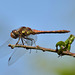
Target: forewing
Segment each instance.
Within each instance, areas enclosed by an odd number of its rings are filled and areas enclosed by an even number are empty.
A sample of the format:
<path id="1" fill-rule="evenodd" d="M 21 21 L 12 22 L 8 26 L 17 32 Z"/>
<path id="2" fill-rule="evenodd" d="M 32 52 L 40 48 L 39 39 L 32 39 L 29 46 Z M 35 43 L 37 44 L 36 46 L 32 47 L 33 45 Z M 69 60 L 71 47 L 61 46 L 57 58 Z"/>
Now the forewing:
<path id="1" fill-rule="evenodd" d="M 5 56 L 12 52 L 13 48 L 12 50 L 9 46 L 8 48 L 8 44 L 10 44 L 14 43 L 13 39 L 11 37 L 10 39 L 6 41 L 3 45 L 0 46 L 0 58 Z"/>
<path id="2" fill-rule="evenodd" d="M 10 57 L 8 61 L 8 65 L 12 65 L 14 63 L 21 57 L 26 53 L 26 49 L 18 48 L 17 50 L 16 48 Z"/>

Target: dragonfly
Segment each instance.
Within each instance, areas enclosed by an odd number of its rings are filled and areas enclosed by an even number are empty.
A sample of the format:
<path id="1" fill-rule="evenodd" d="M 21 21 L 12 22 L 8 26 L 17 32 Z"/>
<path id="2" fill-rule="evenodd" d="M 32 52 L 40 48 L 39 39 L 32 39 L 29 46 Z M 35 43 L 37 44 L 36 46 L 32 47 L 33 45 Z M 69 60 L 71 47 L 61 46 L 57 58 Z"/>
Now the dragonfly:
<path id="1" fill-rule="evenodd" d="M 71 31 L 63 30 L 51 31 L 43 31 L 32 29 L 28 27 L 22 27 L 16 30 L 13 30 L 11 33 L 11 37 L 15 39 L 19 38 L 16 44 L 18 44 L 20 40 L 21 39 L 23 46 L 24 44 L 23 39 L 27 39 L 31 41 L 33 40 L 36 41 L 34 39 L 30 38 L 28 38 L 28 35 L 33 34 L 31 35 L 39 34 L 52 33 L 67 33 Z"/>
<path id="2" fill-rule="evenodd" d="M 49 31 L 44 31 L 28 28 L 30 27 L 23 27 L 25 26 L 21 27 L 18 29 L 11 30 L 13 31 L 10 33 L 10 36 L 14 39 L 18 39 L 18 42 L 17 40 L 16 45 L 20 43 L 21 40 L 22 43 L 20 44 L 24 45 L 27 44 L 25 45 L 30 45 L 30 46 L 34 45 L 37 39 L 37 38 L 36 34 L 40 34 L 53 33 L 67 33 L 71 31 L 67 30 L 63 30 Z M 19 58 L 25 54 L 27 50 L 25 49 L 18 48 L 17 50 L 16 48 L 9 58 L 8 63 L 10 65 L 16 62 Z M 12 40 L 8 40 L 4 45 L 6 45 L 2 47 L 1 45 L 2 48 L 0 48 L 1 57 L 3 55 L 1 54 L 6 55 L 12 51 L 13 50 L 7 49 L 9 50 L 8 51 L 6 50 L 5 52 L 4 49 L 5 47 L 7 50 L 6 46 L 7 48 L 7 43 L 8 43 L 14 42 Z M 10 41 L 11 41 L 12 42 L 10 42 Z"/>

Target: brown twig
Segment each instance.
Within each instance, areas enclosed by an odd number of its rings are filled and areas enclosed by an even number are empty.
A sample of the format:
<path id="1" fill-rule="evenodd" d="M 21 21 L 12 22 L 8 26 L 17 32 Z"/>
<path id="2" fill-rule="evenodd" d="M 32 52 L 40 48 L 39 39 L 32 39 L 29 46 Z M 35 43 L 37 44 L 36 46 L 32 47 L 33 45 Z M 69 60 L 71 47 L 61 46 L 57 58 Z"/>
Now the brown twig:
<path id="1" fill-rule="evenodd" d="M 54 49 L 46 48 L 38 46 L 34 47 L 32 46 L 20 45 L 21 44 L 13 45 L 9 44 L 8 46 L 12 48 L 12 49 L 16 47 L 25 48 L 28 50 L 28 49 L 32 49 L 37 50 L 35 49 L 40 50 L 44 51 L 43 52 L 47 51 L 57 53 L 59 53 L 55 51 L 57 50 Z M 68 51 L 63 51 L 62 55 L 67 55 L 75 57 L 75 53 L 72 53 Z"/>

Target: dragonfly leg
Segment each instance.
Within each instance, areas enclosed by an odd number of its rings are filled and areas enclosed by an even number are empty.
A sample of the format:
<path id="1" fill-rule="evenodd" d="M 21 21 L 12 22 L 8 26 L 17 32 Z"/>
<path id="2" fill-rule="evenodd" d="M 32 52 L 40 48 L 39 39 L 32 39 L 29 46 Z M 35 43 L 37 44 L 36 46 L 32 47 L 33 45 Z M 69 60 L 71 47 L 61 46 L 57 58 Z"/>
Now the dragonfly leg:
<path id="1" fill-rule="evenodd" d="M 32 42 L 33 40 L 36 47 L 36 45 L 35 40 L 31 38 L 30 37 L 31 41 L 31 45 L 32 47 Z M 30 52 L 31 54 L 31 49 Z M 36 52 L 37 54 L 37 49 Z"/>
<path id="2" fill-rule="evenodd" d="M 16 44 L 16 46 L 19 42 L 21 37 L 20 36 Z"/>
<path id="3" fill-rule="evenodd" d="M 27 39 L 31 40 L 31 47 L 32 45 L 32 40 L 34 39 L 29 38 Z M 30 48 L 30 52 L 31 54 L 31 50 Z"/>
<path id="4" fill-rule="evenodd" d="M 25 37 L 25 39 L 27 39 L 31 41 L 31 47 L 33 43 L 33 40 L 36 47 L 35 40 L 34 39 Z M 31 54 L 31 50 L 30 48 L 30 52 Z"/>
<path id="5" fill-rule="evenodd" d="M 27 41 L 24 39 L 23 39 L 25 42 L 27 45 Z"/>
<path id="6" fill-rule="evenodd" d="M 32 47 L 32 42 L 33 40 L 36 47 L 35 40 L 34 39 L 25 37 L 25 39 L 27 39 L 31 41 L 31 45 Z"/>
<path id="7" fill-rule="evenodd" d="M 32 42 L 33 40 L 36 47 L 36 45 L 35 40 L 31 38 L 30 37 L 31 41 L 31 47 L 33 42 Z M 31 49 L 30 52 L 31 54 Z M 36 52 L 37 54 L 37 49 Z"/>
<path id="8" fill-rule="evenodd" d="M 21 38 L 22 43 L 24 46 L 23 38 Z"/>

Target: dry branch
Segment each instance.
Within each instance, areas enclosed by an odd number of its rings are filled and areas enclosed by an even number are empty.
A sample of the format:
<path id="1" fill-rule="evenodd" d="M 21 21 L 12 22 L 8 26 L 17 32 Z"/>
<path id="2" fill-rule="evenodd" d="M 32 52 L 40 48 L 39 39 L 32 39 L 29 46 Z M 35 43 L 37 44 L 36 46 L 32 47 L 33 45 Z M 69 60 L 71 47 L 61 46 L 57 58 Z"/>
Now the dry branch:
<path id="1" fill-rule="evenodd" d="M 29 46 L 17 44 L 18 45 L 13 45 L 9 44 L 8 46 L 12 48 L 12 49 L 16 47 L 25 48 L 28 50 L 28 49 L 32 49 L 37 50 L 35 49 L 40 50 L 44 51 L 42 52 L 48 51 L 49 52 L 53 52 L 58 54 L 58 51 L 57 53 L 55 49 L 46 48 L 38 46 L 34 47 L 35 46 Z M 75 57 L 75 53 L 72 53 L 68 51 L 63 51 L 62 55 L 67 55 Z"/>

